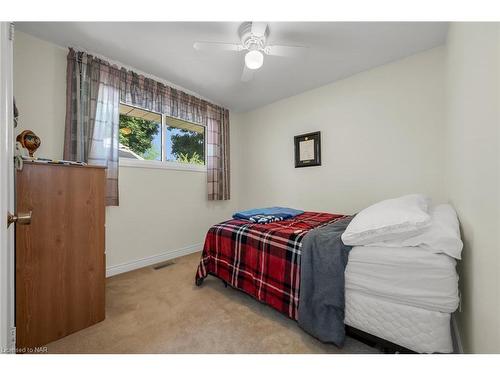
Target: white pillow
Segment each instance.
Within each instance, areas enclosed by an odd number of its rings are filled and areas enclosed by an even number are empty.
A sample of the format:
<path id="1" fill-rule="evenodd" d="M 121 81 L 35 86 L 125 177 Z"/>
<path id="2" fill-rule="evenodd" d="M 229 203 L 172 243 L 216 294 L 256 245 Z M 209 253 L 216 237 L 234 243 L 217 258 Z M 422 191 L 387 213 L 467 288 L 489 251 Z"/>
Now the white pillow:
<path id="1" fill-rule="evenodd" d="M 431 223 L 429 227 L 425 229 L 422 233 L 403 240 L 391 240 L 373 244 L 373 246 L 388 247 L 400 247 L 417 246 L 429 250 L 434 253 L 444 253 L 456 259 L 461 259 L 461 253 L 463 246 L 460 236 L 459 223 L 455 210 L 450 204 L 442 204 L 434 207 L 431 211 Z"/>
<path id="2" fill-rule="evenodd" d="M 342 235 L 342 240 L 346 245 L 359 246 L 384 241 L 400 239 L 405 239 L 420 233 L 429 225 L 431 220 L 428 212 L 428 208 L 430 204 L 430 199 L 423 195 L 419 194 L 412 194 L 393 199 L 385 200 L 377 203 L 363 210 L 356 215 L 350 223 Z"/>

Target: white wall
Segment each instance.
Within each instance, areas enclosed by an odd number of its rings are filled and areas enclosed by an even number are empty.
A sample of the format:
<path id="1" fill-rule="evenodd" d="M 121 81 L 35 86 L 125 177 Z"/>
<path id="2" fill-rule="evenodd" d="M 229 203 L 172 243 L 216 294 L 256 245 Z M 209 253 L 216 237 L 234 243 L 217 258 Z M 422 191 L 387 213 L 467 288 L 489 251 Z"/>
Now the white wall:
<path id="1" fill-rule="evenodd" d="M 194 246 L 202 243 L 207 230 L 212 224 L 229 218 L 237 206 L 238 178 L 237 157 L 231 157 L 232 182 L 232 197 L 230 201 L 212 202 L 207 201 L 206 173 L 186 171 L 121 167 L 119 173 L 120 207 L 108 207 L 106 213 L 106 244 L 107 266 L 111 267 L 163 253 Z M 16 130 L 16 135 L 25 129 L 31 129 L 41 138 L 42 144 L 36 155 L 40 157 L 63 158 L 64 129 L 66 101 L 66 60 L 67 50 L 17 31 L 14 46 L 14 92 L 21 116 L 19 126 Z M 231 126 L 231 154 L 235 154 L 238 147 L 237 126 Z"/>
<path id="2" fill-rule="evenodd" d="M 66 104 L 66 60 L 67 50 L 32 37 L 27 34 L 16 31 L 14 46 L 14 93 L 16 100 L 16 104 L 20 112 L 20 118 L 16 134 L 27 129 L 32 129 L 41 139 L 41 145 L 36 154 L 36 156 L 61 159 L 63 155 L 63 150 Z"/>
<path id="3" fill-rule="evenodd" d="M 345 213 L 352 213 L 378 200 L 412 192 L 427 193 L 438 201 L 444 200 L 443 181 L 444 80 L 444 48 L 440 47 L 399 61 L 373 69 L 323 87 L 280 101 L 250 112 L 239 115 L 236 119 L 245 143 L 241 145 L 242 168 L 246 171 L 242 176 L 240 196 L 246 198 L 240 202 L 245 207 L 272 205 L 286 205 L 303 209 Z M 294 168 L 294 135 L 321 130 L 322 144 L 322 167 Z"/>
<path id="4" fill-rule="evenodd" d="M 498 23 L 460 23 L 450 25 L 447 46 L 447 123 L 446 131 L 447 151 L 447 194 L 458 212 L 464 241 L 463 260 L 461 264 L 461 283 L 463 312 L 458 316 L 466 352 L 485 353 L 500 353 L 500 246 L 500 94 L 500 27 Z"/>
<path id="5" fill-rule="evenodd" d="M 236 209 L 238 178 L 236 161 L 232 159 L 231 168 L 232 197 L 230 201 L 220 201 L 216 202 L 207 200 L 206 173 L 187 171 L 121 167 L 119 173 L 120 207 L 109 207 L 106 212 L 106 247 L 108 267 L 147 257 L 167 251 L 198 245 L 197 250 L 201 250 L 201 246 L 208 228 L 215 223 L 229 219 Z M 231 127 L 231 151 L 234 155 L 236 144 L 235 127 Z"/>

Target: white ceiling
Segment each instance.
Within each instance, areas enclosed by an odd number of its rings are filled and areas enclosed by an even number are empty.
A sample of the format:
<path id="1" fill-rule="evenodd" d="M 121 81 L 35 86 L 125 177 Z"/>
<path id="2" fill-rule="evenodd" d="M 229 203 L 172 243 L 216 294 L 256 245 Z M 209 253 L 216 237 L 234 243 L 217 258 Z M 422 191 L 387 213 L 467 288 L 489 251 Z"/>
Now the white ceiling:
<path id="1" fill-rule="evenodd" d="M 301 45 L 310 47 L 302 58 L 290 58 L 266 56 L 263 67 L 257 71 L 252 81 L 245 83 L 240 81 L 244 57 L 243 52 L 224 52 L 212 53 L 195 51 L 192 46 L 194 41 L 218 41 L 239 43 L 237 32 L 239 22 L 18 22 L 15 28 L 64 47 L 71 46 L 79 47 L 164 79 L 235 111 L 247 111 L 395 60 L 444 44 L 447 31 L 447 23 L 409 22 L 402 23 L 386 22 L 371 23 L 367 22 L 341 23 L 337 22 L 270 22 L 269 44 Z"/>

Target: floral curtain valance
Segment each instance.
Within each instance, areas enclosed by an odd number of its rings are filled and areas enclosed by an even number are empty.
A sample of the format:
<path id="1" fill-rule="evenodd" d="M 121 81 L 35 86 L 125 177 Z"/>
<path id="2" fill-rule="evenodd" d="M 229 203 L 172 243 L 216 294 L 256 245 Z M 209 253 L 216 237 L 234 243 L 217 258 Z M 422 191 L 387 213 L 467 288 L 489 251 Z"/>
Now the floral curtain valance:
<path id="1" fill-rule="evenodd" d="M 101 59 L 96 58 L 84 52 L 77 52 L 70 48 L 68 56 L 66 137 L 65 138 L 65 157 L 75 160 L 93 161 L 91 149 L 99 150 L 101 165 L 105 156 L 108 170 L 111 166 L 112 173 L 107 172 L 109 178 L 115 179 L 116 184 L 111 184 L 109 188 L 116 192 L 116 199 L 109 200 L 118 204 L 118 134 L 119 102 L 175 117 L 206 126 L 207 156 L 206 155 L 208 200 L 230 200 L 229 143 L 229 111 L 226 109 L 167 85 L 124 68 L 118 68 Z M 110 149 L 103 149 L 102 144 L 108 145 Z"/>

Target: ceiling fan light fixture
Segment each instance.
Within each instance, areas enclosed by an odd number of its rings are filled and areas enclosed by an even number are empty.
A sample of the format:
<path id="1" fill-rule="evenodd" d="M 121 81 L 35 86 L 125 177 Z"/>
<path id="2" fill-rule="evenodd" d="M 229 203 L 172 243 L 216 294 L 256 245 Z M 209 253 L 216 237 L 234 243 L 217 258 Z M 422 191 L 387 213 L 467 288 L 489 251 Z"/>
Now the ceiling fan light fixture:
<path id="1" fill-rule="evenodd" d="M 248 68 L 254 70 L 259 69 L 263 64 L 264 57 L 261 51 L 256 50 L 252 50 L 252 51 L 247 52 L 245 56 L 245 63 Z"/>

